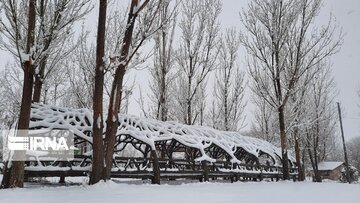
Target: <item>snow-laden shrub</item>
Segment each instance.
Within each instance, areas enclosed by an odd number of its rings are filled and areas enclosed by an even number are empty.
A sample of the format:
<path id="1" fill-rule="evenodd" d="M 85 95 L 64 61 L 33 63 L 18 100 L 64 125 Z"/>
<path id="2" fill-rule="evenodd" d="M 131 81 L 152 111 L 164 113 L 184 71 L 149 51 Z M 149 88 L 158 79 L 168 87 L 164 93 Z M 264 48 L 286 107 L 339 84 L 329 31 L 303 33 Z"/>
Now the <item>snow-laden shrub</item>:
<path id="1" fill-rule="evenodd" d="M 351 166 L 349 166 L 349 173 L 350 181 L 353 182 L 358 181 L 359 177 L 359 173 L 357 169 L 355 167 Z M 347 182 L 347 174 L 346 167 L 343 167 L 341 171 L 341 182 Z"/>

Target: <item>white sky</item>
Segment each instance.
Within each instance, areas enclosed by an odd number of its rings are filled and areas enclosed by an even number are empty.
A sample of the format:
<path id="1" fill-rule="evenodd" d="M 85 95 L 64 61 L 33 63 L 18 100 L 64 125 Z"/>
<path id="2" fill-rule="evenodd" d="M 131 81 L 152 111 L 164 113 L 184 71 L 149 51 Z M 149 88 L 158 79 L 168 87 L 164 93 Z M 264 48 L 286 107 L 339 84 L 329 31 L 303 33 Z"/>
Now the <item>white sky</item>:
<path id="1" fill-rule="evenodd" d="M 360 108 L 356 105 L 360 102 L 355 90 L 360 89 L 360 28 L 360 1 L 356 0 L 324 0 L 324 7 L 320 15 L 317 20 L 319 25 L 327 23 L 331 11 L 336 18 L 338 25 L 342 27 L 343 32 L 346 34 L 344 43 L 340 52 L 332 57 L 333 73 L 340 93 L 338 98 L 344 108 L 344 116 L 343 120 L 346 139 L 356 136 L 360 136 Z M 239 12 L 242 8 L 246 8 L 248 0 L 223 0 L 223 11 L 220 17 L 221 25 L 223 29 L 233 26 L 242 29 L 239 17 Z M 148 74 L 146 70 L 141 71 L 133 71 L 127 76 L 132 78 L 136 73 L 135 82 L 140 85 L 144 95 L 148 93 Z M 97 6 L 92 13 L 88 16 L 87 25 L 90 29 L 95 31 L 97 18 Z M 4 51 L 0 50 L 0 69 L 3 69 L 6 63 L 13 59 Z M 140 111 L 138 104 L 134 101 L 131 102 L 129 113 L 139 115 Z M 246 111 L 249 127 L 252 119 L 252 107 L 249 101 Z M 128 0 L 118 2 L 116 3 L 127 7 Z M 244 58 L 244 52 L 240 51 L 239 56 L 242 61 Z M 134 98 L 138 97 L 140 91 L 136 90 L 133 95 Z M 242 69 L 246 70 L 244 63 L 240 63 Z"/>
<path id="2" fill-rule="evenodd" d="M 356 92 L 360 87 L 360 4 L 360 0 L 323 0 L 324 6 L 317 20 L 317 24 L 322 25 L 327 23 L 329 18 L 330 13 L 332 13 L 336 19 L 337 23 L 345 34 L 344 43 L 339 53 L 331 57 L 333 73 L 339 92 L 338 100 L 341 104 L 343 108 L 343 118 L 344 132 L 347 139 L 356 136 L 360 136 L 360 108 L 356 104 L 360 104 L 360 100 L 357 96 Z M 248 0 L 223 0 L 223 11 L 221 17 L 221 23 L 223 27 L 235 26 L 241 29 L 241 24 L 239 21 L 239 12 L 242 8 L 246 8 Z M 247 110 L 249 117 L 251 113 L 250 106 Z"/>

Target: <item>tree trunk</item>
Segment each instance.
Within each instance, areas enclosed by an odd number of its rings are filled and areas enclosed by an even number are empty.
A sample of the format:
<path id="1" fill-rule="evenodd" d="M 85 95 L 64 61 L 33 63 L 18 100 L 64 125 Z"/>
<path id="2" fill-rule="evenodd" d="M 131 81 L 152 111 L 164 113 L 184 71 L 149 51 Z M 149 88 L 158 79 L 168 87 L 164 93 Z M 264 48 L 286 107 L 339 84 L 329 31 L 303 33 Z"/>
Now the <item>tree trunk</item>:
<path id="1" fill-rule="evenodd" d="M 299 141 L 297 137 L 298 131 L 298 130 L 296 127 L 294 134 L 295 146 L 295 150 L 296 162 L 298 170 L 298 177 L 299 181 L 304 181 L 305 177 L 302 175 L 304 174 L 303 171 L 301 159 L 301 156 L 300 145 Z"/>
<path id="2" fill-rule="evenodd" d="M 192 103 L 192 99 L 190 95 L 191 95 L 191 91 L 192 79 L 190 75 L 188 78 L 188 87 L 187 98 L 188 96 L 187 101 L 187 121 L 184 122 L 188 125 L 192 125 L 192 105 L 191 107 Z M 191 64 L 191 59 L 190 61 L 190 66 Z"/>
<path id="3" fill-rule="evenodd" d="M 158 115 L 158 119 L 162 121 L 166 121 L 167 119 L 167 94 L 166 96 L 167 90 L 167 80 L 166 75 L 167 77 L 168 72 L 167 70 L 169 65 L 167 57 L 166 49 L 166 45 L 167 33 L 164 31 L 162 31 L 161 38 L 162 48 L 159 48 L 160 56 L 159 54 L 159 59 L 161 66 L 160 91 L 159 108 L 160 114 Z"/>
<path id="4" fill-rule="evenodd" d="M 34 78 L 34 69 L 30 55 L 23 66 L 24 75 L 23 88 L 22 98 L 20 111 L 18 127 L 19 130 L 28 130 L 29 126 L 31 107 L 32 94 Z M 24 161 L 13 161 L 11 164 L 11 168 L 6 168 L 6 172 L 4 175 L 3 180 L 1 186 L 2 188 L 17 187 L 23 187 L 24 177 Z M 26 52 L 26 53 L 30 54 L 31 47 L 33 46 L 34 42 L 35 19 L 36 15 L 36 0 L 29 0 L 28 26 Z M 18 156 L 19 159 L 25 155 L 25 151 L 15 151 L 14 156 Z M 24 136 L 28 134 L 18 133 L 17 137 L 18 136 Z"/>
<path id="5" fill-rule="evenodd" d="M 322 180 L 318 170 L 318 166 L 317 159 L 314 157 L 313 156 L 310 147 L 308 150 L 310 160 L 312 165 L 314 175 L 313 173 L 313 182 L 322 182 Z"/>
<path id="6" fill-rule="evenodd" d="M 120 110 L 121 99 L 122 95 L 122 88 L 123 78 L 126 72 L 125 67 L 120 67 L 116 72 L 114 82 L 112 86 L 112 89 L 110 97 L 108 110 L 108 114 L 106 122 L 107 124 L 105 141 L 104 146 L 105 144 L 105 169 L 103 172 L 103 178 L 106 179 L 110 179 L 114 148 L 115 144 L 116 134 L 118 126 L 118 114 Z"/>
<path id="7" fill-rule="evenodd" d="M 283 177 L 284 180 L 288 180 L 289 178 L 289 164 L 288 160 L 287 143 L 287 139 L 285 126 L 284 107 L 282 106 L 278 108 L 279 119 L 280 135 L 281 145 L 282 159 Z"/>
<path id="8" fill-rule="evenodd" d="M 319 160 L 318 153 L 319 139 L 320 133 L 319 124 L 320 126 L 319 119 L 320 119 L 318 115 L 320 114 L 317 111 L 316 113 L 316 131 L 314 136 L 313 137 L 313 148 L 314 152 L 313 156 L 314 162 L 314 182 L 322 182 L 322 179 L 319 173 L 318 166 Z"/>
<path id="9" fill-rule="evenodd" d="M 314 167 L 315 165 L 314 170 L 314 182 L 322 182 L 322 179 L 319 173 L 318 166 L 318 162 L 319 164 L 317 155 L 318 151 L 317 153 L 317 149 L 315 146 L 314 151 Z"/>
<path id="10" fill-rule="evenodd" d="M 132 0 L 132 1 L 127 22 L 127 28 L 124 36 L 121 50 L 120 55 L 120 62 L 116 70 L 114 80 L 112 86 L 109 102 L 108 112 L 107 119 L 107 123 L 105 143 L 105 169 L 103 173 L 103 179 L 110 179 L 112 164 L 114 147 L 118 125 L 118 115 L 120 108 L 122 94 L 122 90 L 123 78 L 125 74 L 128 61 L 129 50 L 130 48 L 135 22 L 137 16 L 137 12 L 134 12 L 135 7 L 138 6 L 138 0 Z"/>
<path id="11" fill-rule="evenodd" d="M 166 102 L 167 104 L 166 97 L 166 67 L 162 67 L 161 72 L 162 76 L 161 81 L 161 85 L 160 102 L 160 120 L 162 121 L 166 121 L 167 119 L 167 109 Z"/>
<path id="12" fill-rule="evenodd" d="M 103 132 L 103 96 L 104 74 L 104 59 L 103 61 L 105 46 L 106 17 L 107 7 L 107 0 L 100 0 L 99 11 L 97 40 L 96 59 L 95 82 L 93 101 L 93 150 L 92 169 L 90 179 L 90 184 L 94 184 L 98 182 L 103 178 L 104 162 L 104 155 Z"/>
<path id="13" fill-rule="evenodd" d="M 33 98 L 33 102 L 37 103 L 40 102 L 42 88 L 44 77 L 45 68 L 47 61 L 48 60 L 45 60 L 40 63 L 39 71 L 40 70 L 38 74 L 35 75 L 34 91 Z M 44 102 L 45 104 L 45 99 Z"/>
<path id="14" fill-rule="evenodd" d="M 209 180 L 209 169 L 207 163 L 207 162 L 208 161 L 204 160 L 200 163 L 202 164 L 203 174 L 203 178 L 204 182 L 208 182 Z"/>
<path id="15" fill-rule="evenodd" d="M 228 89 L 229 85 L 227 75 L 225 72 L 225 82 L 224 87 L 225 85 L 224 94 L 224 99 L 223 97 L 224 101 L 224 129 L 225 131 L 229 131 L 230 130 L 229 127 L 229 123 L 228 118 L 229 114 L 228 109 Z"/>
<path id="16" fill-rule="evenodd" d="M 34 71 L 32 66 L 31 61 L 27 61 L 24 65 L 24 77 L 23 90 L 21 106 L 19 118 L 18 129 L 21 130 L 25 130 L 29 129 L 30 116 L 31 108 L 32 93 L 34 78 Z M 24 175 L 24 161 L 13 161 L 12 164 L 11 174 L 10 178 L 9 187 L 23 187 Z M 20 156 L 17 158 L 21 158 L 21 156 L 25 155 L 25 151 L 15 151 L 13 156 Z M 18 133 L 17 136 L 27 136 L 27 133 Z"/>
<path id="17" fill-rule="evenodd" d="M 47 60 L 46 58 L 40 62 L 39 71 L 35 76 L 33 99 L 34 104 L 35 103 L 39 103 L 40 101 L 42 88 L 44 77 L 45 70 L 47 62 Z M 42 0 L 38 3 L 40 3 L 39 8 L 39 14 L 40 22 L 43 18 L 44 20 L 45 10 L 45 2 L 46 1 Z M 44 38 L 45 44 L 44 42 L 45 46 L 44 49 L 49 47 L 49 43 L 47 43 L 47 42 L 49 38 L 47 36 L 46 38 Z M 46 89 L 43 100 L 44 105 L 46 102 L 47 90 Z M 39 29 L 43 29 L 43 23 L 40 24 L 41 28 Z"/>

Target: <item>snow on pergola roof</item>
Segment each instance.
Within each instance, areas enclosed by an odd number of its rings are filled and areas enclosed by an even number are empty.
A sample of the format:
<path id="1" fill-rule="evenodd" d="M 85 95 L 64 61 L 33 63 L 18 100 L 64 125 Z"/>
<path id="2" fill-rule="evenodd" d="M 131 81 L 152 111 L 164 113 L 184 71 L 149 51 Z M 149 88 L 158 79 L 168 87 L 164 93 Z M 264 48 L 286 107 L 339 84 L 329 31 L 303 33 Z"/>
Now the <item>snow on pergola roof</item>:
<path id="1" fill-rule="evenodd" d="M 215 161 L 206 155 L 205 150 L 213 144 L 225 151 L 231 158 L 233 162 L 241 162 L 234 154 L 239 147 L 258 158 L 263 154 L 267 154 L 274 160 L 275 164 L 281 164 L 278 162 L 281 158 L 281 150 L 268 142 L 263 140 L 242 135 L 237 132 L 228 132 L 216 130 L 208 127 L 196 126 L 190 126 L 169 121 L 165 122 L 128 115 L 123 115 L 119 114 L 119 127 L 117 132 L 117 136 L 128 135 L 148 145 L 153 149 L 158 141 L 174 140 L 188 147 L 196 148 L 200 151 L 202 156 L 197 160 L 202 160 Z M 76 136 L 92 143 L 92 137 L 88 135 L 92 130 L 92 124 L 93 120 L 91 111 L 87 109 L 77 109 L 63 108 L 41 104 L 32 104 L 30 128 L 68 129 L 73 131 Z M 294 158 L 289 156 L 290 162 L 295 162 Z"/>
<path id="2" fill-rule="evenodd" d="M 32 104 L 31 110 L 31 114 L 29 128 L 32 129 L 42 128 L 59 129 L 63 129 L 72 130 L 75 135 L 91 143 L 92 143 L 92 137 L 88 135 L 92 130 L 92 122 L 93 124 L 92 114 L 90 110 L 84 108 L 82 109 L 75 109 L 59 107 L 36 103 L 38 104 Z"/>
<path id="3" fill-rule="evenodd" d="M 147 119 L 126 115 L 120 115 L 120 129 L 118 130 L 118 134 L 127 134 L 150 145 L 154 150 L 155 146 L 155 142 L 174 139 L 175 140 L 186 146 L 199 149 L 203 156 L 201 159 L 206 159 L 212 162 L 211 158 L 205 156 L 205 148 L 209 147 L 212 144 L 214 144 L 222 149 L 236 162 L 238 161 L 234 154 L 237 148 L 241 148 L 258 158 L 263 153 L 265 153 L 272 157 L 275 161 L 281 158 L 281 150 L 268 142 L 263 140 L 242 135 L 237 132 L 229 132 L 216 130 L 208 127 L 198 126 L 191 126 L 177 123 L 172 121 L 164 122 L 152 119 Z M 291 161 L 295 160 L 291 157 L 289 157 Z"/>

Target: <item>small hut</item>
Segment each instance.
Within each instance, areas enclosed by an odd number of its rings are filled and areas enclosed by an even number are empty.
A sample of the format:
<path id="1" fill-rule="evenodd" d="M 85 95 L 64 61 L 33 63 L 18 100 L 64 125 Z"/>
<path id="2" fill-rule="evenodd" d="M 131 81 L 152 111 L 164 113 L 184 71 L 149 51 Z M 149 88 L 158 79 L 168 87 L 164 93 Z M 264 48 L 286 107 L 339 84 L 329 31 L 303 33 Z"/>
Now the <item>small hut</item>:
<path id="1" fill-rule="evenodd" d="M 320 162 L 318 165 L 318 169 L 321 177 L 324 179 L 336 180 L 336 181 L 341 179 L 342 174 L 342 170 L 345 166 L 345 163 L 343 162 L 335 162 L 323 161 L 325 162 Z"/>

